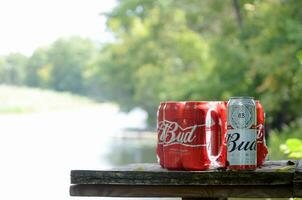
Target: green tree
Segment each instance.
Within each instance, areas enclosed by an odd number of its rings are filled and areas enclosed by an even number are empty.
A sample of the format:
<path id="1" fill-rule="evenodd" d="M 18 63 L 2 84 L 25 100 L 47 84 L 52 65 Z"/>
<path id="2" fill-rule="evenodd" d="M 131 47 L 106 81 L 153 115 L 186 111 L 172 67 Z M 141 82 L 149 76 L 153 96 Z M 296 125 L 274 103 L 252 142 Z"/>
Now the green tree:
<path id="1" fill-rule="evenodd" d="M 158 0 L 152 1 L 127 0 L 120 1 L 116 8 L 108 14 L 108 27 L 116 37 L 115 42 L 107 45 L 103 50 L 98 61 L 100 82 L 103 92 L 107 94 L 107 98 L 118 102 L 126 111 L 138 105 L 148 112 L 152 123 L 155 118 L 156 108 L 160 101 L 171 100 L 204 100 L 221 99 L 225 100 L 234 95 L 252 95 L 261 100 L 269 117 L 267 123 L 273 128 L 281 129 L 283 125 L 299 118 L 302 102 L 300 94 L 302 77 L 301 68 L 295 56 L 297 51 L 302 49 L 302 29 L 301 25 L 302 17 L 298 9 L 302 6 L 302 2 L 290 0 L 268 0 L 264 1 L 248 0 L 219 1 L 215 0 L 162 1 Z"/>
<path id="2" fill-rule="evenodd" d="M 299 94 L 302 88 L 302 69 L 296 57 L 296 53 L 302 48 L 302 27 L 301 25 L 302 15 L 298 8 L 302 6 L 302 1 L 287 0 L 287 1 L 276 0 L 274 1 L 255 1 L 256 3 L 245 6 L 246 23 L 242 35 L 247 51 L 250 55 L 250 67 L 248 74 L 253 82 L 252 87 L 264 104 L 266 109 L 270 115 L 270 123 L 272 127 L 280 129 L 285 125 L 301 117 L 302 99 Z"/>
<path id="3" fill-rule="evenodd" d="M 25 76 L 26 65 L 27 61 L 27 57 L 19 53 L 11 53 L 0 60 L 0 74 L 1 82 L 3 83 L 16 85 L 20 85 L 24 84 Z"/>
<path id="4" fill-rule="evenodd" d="M 26 69 L 26 83 L 28 86 L 35 87 L 43 87 L 41 88 L 49 87 L 49 76 L 51 75 L 46 73 L 50 67 L 49 63 L 48 54 L 49 49 L 47 48 L 40 48 L 36 50 L 35 51 L 31 57 L 29 58 Z"/>
<path id="5" fill-rule="evenodd" d="M 5 58 L 0 56 L 0 82 L 3 83 L 4 83 L 6 78 L 4 77 L 6 76 L 5 69 Z"/>
<path id="6" fill-rule="evenodd" d="M 92 79 L 94 78 L 93 74 L 92 65 L 97 54 L 97 48 L 91 40 L 78 37 L 73 37 L 69 38 L 63 38 L 56 40 L 50 47 L 37 49 L 29 59 L 26 68 L 26 84 L 33 87 L 37 87 L 48 88 L 60 91 L 69 91 L 75 93 L 87 95 L 91 93 L 91 90 L 95 90 Z"/>
<path id="7" fill-rule="evenodd" d="M 195 79 L 195 74 L 201 74 L 198 78 L 200 84 L 209 74 L 199 72 L 211 70 L 208 59 L 209 50 L 207 41 L 200 35 L 193 31 L 187 26 L 185 12 L 182 10 L 171 6 L 169 2 L 167 4 L 157 1 L 151 3 L 151 1 L 125 1 L 111 14 L 108 24 L 111 29 L 115 34 L 118 40 L 115 44 L 110 44 L 102 51 L 102 55 L 98 62 L 102 89 L 109 99 L 117 101 L 126 110 L 139 106 L 146 110 L 149 114 L 150 123 L 154 124 L 155 114 L 159 101 L 171 99 L 178 100 L 184 99 L 190 92 L 190 82 Z M 130 2 L 139 4 L 132 8 L 124 9 Z M 142 6 L 148 6 L 147 10 Z M 144 15 L 140 12 L 144 10 Z"/>
<path id="8" fill-rule="evenodd" d="M 60 39 L 55 42 L 54 43 L 49 50 L 48 57 L 51 66 L 50 75 L 50 86 L 56 90 L 61 91 L 70 91 L 76 93 L 84 93 L 84 77 L 83 73 L 88 66 L 92 58 L 95 53 L 96 49 L 91 40 L 75 37 L 68 39 Z"/>

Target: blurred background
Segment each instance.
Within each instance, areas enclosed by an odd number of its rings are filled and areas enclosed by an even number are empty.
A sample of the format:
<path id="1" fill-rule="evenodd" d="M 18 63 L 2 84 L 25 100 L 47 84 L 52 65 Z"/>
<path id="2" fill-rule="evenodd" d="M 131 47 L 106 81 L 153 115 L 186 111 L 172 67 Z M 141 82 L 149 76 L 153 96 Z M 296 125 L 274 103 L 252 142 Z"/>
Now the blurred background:
<path id="1" fill-rule="evenodd" d="M 266 112 L 267 142 L 270 150 L 269 159 L 302 158 L 302 152 L 302 1 L 288 0 L 172 0 L 41 0 L 0 0 L 0 154 L 1 158 L 0 173 L 1 199 L 82 199 L 68 196 L 70 169 L 100 169 L 138 162 L 156 162 L 155 150 L 156 142 L 156 111 L 160 101 L 173 100 L 227 100 L 232 96 L 253 96 L 261 101 Z"/>

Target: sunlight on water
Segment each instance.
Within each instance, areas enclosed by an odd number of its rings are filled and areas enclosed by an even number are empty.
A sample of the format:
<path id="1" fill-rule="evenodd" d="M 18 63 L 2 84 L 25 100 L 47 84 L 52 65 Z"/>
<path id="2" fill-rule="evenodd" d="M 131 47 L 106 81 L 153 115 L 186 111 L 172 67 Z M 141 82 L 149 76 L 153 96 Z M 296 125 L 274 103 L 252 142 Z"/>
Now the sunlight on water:
<path id="1" fill-rule="evenodd" d="M 81 199 L 77 197 L 69 197 L 69 175 L 71 169 L 102 169 L 133 162 L 155 162 L 155 137 L 140 140 L 129 137 L 119 138 L 118 136 L 123 135 L 123 129 L 128 127 L 137 128 L 144 128 L 145 113 L 139 110 L 126 114 L 119 112 L 118 108 L 110 104 L 85 108 L 79 108 L 78 110 L 42 113 L 17 115 L 0 115 L 1 139 L 0 138 L 1 172 L 1 198 L 6 200 L 15 199 L 51 200 L 60 199 Z"/>

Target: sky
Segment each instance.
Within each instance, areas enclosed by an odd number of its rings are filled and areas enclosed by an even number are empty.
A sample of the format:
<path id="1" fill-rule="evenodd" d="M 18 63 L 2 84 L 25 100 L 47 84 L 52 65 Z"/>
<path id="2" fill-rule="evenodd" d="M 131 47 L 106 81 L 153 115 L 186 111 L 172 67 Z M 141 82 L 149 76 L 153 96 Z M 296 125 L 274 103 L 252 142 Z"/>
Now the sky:
<path id="1" fill-rule="evenodd" d="M 36 48 L 50 44 L 60 37 L 78 36 L 91 38 L 97 42 L 103 43 L 112 39 L 111 34 L 106 29 L 106 18 L 99 13 L 110 11 L 116 4 L 116 0 L 0 0 L 0 55 L 5 55 L 9 53 L 16 52 L 22 53 L 26 55 L 31 55 Z"/>

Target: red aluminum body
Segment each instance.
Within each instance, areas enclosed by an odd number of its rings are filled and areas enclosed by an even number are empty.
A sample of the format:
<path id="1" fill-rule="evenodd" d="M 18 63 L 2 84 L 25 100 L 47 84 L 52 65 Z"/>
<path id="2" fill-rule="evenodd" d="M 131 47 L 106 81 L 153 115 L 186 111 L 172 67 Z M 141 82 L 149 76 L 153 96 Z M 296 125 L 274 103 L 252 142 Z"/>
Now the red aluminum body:
<path id="1" fill-rule="evenodd" d="M 157 140 L 157 147 L 156 151 L 157 155 L 157 159 L 159 163 L 163 168 L 164 166 L 164 159 L 163 150 L 163 146 L 165 139 L 165 132 L 164 127 L 165 129 L 164 122 L 164 118 L 165 120 L 164 113 L 164 109 L 166 104 L 165 102 L 161 102 L 158 109 L 157 114 L 157 131 L 158 135 Z"/>
<path id="2" fill-rule="evenodd" d="M 181 126 L 183 120 L 184 102 L 166 102 L 164 113 L 165 118 L 164 119 L 164 129 L 165 139 L 163 147 L 164 167 L 168 169 L 176 170 L 178 169 L 182 169 L 181 152 L 180 154 L 181 148 L 181 143 L 177 141 L 179 136 L 180 130 L 180 124 Z"/>
<path id="3" fill-rule="evenodd" d="M 205 170 L 210 168 L 225 167 L 226 151 L 225 135 L 226 133 L 226 107 L 224 102 L 198 102 L 171 102 L 161 103 L 158 110 L 158 138 L 157 153 L 161 166 L 169 169 L 180 170 L 178 169 L 195 170 Z"/>
<path id="4" fill-rule="evenodd" d="M 204 170 L 209 169 L 211 164 L 208 152 L 207 142 L 206 133 L 206 117 L 209 107 L 207 102 L 186 102 L 184 112 L 182 127 L 183 128 L 182 133 L 186 139 L 182 141 L 181 151 L 182 155 L 182 160 L 184 169 L 189 170 Z M 214 129 L 219 124 L 213 124 L 212 127 L 208 127 Z"/>
<path id="5" fill-rule="evenodd" d="M 268 153 L 268 149 L 266 145 L 265 138 L 265 114 L 262 106 L 259 100 L 254 101 L 256 102 L 257 120 L 257 166 L 260 167 L 262 166 Z"/>

